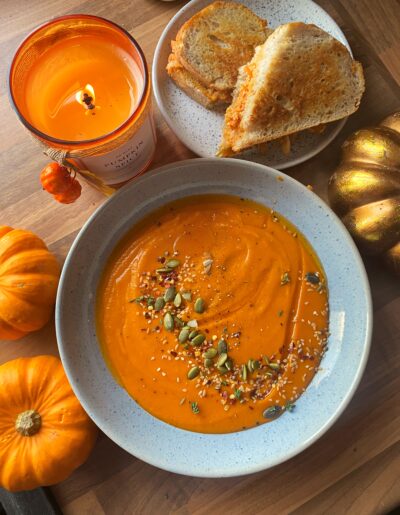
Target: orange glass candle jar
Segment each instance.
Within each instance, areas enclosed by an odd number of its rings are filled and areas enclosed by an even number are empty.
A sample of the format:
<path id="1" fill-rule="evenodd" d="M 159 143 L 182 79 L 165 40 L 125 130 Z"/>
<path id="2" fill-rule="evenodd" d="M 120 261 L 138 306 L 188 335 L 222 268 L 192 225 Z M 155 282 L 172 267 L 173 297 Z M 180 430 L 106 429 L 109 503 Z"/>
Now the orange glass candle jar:
<path id="1" fill-rule="evenodd" d="M 60 162 L 74 165 L 89 180 L 99 186 L 117 186 L 142 173 L 149 165 L 154 154 L 156 140 L 151 111 L 151 92 L 149 74 L 145 58 L 138 44 L 124 29 L 105 19 L 88 15 L 71 15 L 52 20 L 37 29 L 25 39 L 17 51 L 10 68 L 9 83 L 11 101 L 21 121 L 46 148 L 49 155 Z"/>

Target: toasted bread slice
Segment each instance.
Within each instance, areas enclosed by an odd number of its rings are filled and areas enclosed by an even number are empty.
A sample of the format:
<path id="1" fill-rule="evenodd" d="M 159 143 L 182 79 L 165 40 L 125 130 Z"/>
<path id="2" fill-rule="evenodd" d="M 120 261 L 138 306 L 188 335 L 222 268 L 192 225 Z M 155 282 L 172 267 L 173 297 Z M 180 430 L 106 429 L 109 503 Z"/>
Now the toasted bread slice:
<path id="1" fill-rule="evenodd" d="M 266 21 L 260 18 L 245 6 L 232 2 L 216 1 L 198 12 L 181 27 L 173 44 L 173 50 L 179 63 L 200 83 L 209 88 L 225 92 L 233 90 L 236 83 L 239 67 L 246 63 L 252 58 L 255 47 L 261 44 L 266 40 L 268 33 Z"/>
<path id="2" fill-rule="evenodd" d="M 218 155 L 223 156 L 231 155 L 258 144 L 279 138 L 300 131 L 346 117 L 357 110 L 365 87 L 363 72 L 361 64 L 353 60 L 346 47 L 321 29 L 313 25 L 296 22 L 280 26 L 270 36 L 264 44 L 257 48 L 251 62 L 240 69 L 238 81 L 233 100 L 226 113 L 222 141 Z"/>
<path id="3" fill-rule="evenodd" d="M 217 110 L 221 110 L 225 109 L 232 99 L 230 91 L 219 91 L 212 88 L 208 88 L 191 75 L 178 61 L 174 53 L 171 53 L 168 60 L 167 71 L 170 76 L 183 91 L 197 102 L 209 109 Z"/>

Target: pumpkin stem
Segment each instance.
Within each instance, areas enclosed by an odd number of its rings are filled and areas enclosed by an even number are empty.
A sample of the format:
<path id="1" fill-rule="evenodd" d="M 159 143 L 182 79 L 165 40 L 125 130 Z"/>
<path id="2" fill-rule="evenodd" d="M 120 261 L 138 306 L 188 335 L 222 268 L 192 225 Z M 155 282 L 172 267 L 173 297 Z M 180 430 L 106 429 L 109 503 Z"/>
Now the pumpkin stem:
<path id="1" fill-rule="evenodd" d="M 36 434 L 40 430 L 42 423 L 41 415 L 35 410 L 28 410 L 19 414 L 16 420 L 15 424 L 15 428 L 18 432 L 24 436 L 32 436 Z"/>

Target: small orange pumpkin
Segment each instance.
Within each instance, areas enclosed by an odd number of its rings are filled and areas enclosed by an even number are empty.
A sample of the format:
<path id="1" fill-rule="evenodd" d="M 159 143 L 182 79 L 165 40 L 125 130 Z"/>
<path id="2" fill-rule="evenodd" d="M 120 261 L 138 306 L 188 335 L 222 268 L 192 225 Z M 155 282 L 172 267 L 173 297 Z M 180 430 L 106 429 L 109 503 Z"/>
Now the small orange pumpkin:
<path id="1" fill-rule="evenodd" d="M 49 252 L 44 242 L 37 236 L 31 232 L 0 225 L 0 339 L 8 339 L 12 340 L 20 338 L 32 331 L 38 330 L 46 324 L 50 317 L 54 306 L 60 271 L 60 267 L 54 255 Z"/>
<path id="2" fill-rule="evenodd" d="M 44 189 L 53 195 L 58 202 L 66 204 L 73 203 L 81 194 L 81 186 L 77 179 L 70 173 L 69 169 L 55 162 L 49 164 L 41 171 L 40 178 L 41 183 Z"/>
<path id="3" fill-rule="evenodd" d="M 81 193 L 81 186 L 79 182 L 75 179 L 71 179 L 68 189 L 59 194 L 53 195 L 55 200 L 61 203 L 65 204 L 69 204 L 74 202 L 80 197 Z"/>
<path id="4" fill-rule="evenodd" d="M 0 486 L 14 492 L 57 483 L 65 479 L 87 459 L 94 445 L 97 434 L 97 429 L 84 410 L 70 387 L 60 360 L 53 356 L 36 356 L 38 357 L 16 359 L 0 366 Z"/>

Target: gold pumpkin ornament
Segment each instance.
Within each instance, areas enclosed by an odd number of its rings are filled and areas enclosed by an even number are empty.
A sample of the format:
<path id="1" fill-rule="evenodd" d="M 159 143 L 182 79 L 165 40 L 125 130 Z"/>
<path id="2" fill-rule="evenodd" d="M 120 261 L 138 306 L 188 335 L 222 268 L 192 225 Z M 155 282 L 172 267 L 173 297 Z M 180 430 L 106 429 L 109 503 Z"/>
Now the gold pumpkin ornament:
<path id="1" fill-rule="evenodd" d="M 331 206 L 340 217 L 360 248 L 370 254 L 382 254 L 385 261 L 396 274 L 400 276 L 400 111 L 387 117 L 377 126 L 358 130 L 345 141 L 342 148 L 342 161 L 330 179 L 328 193 Z"/>

